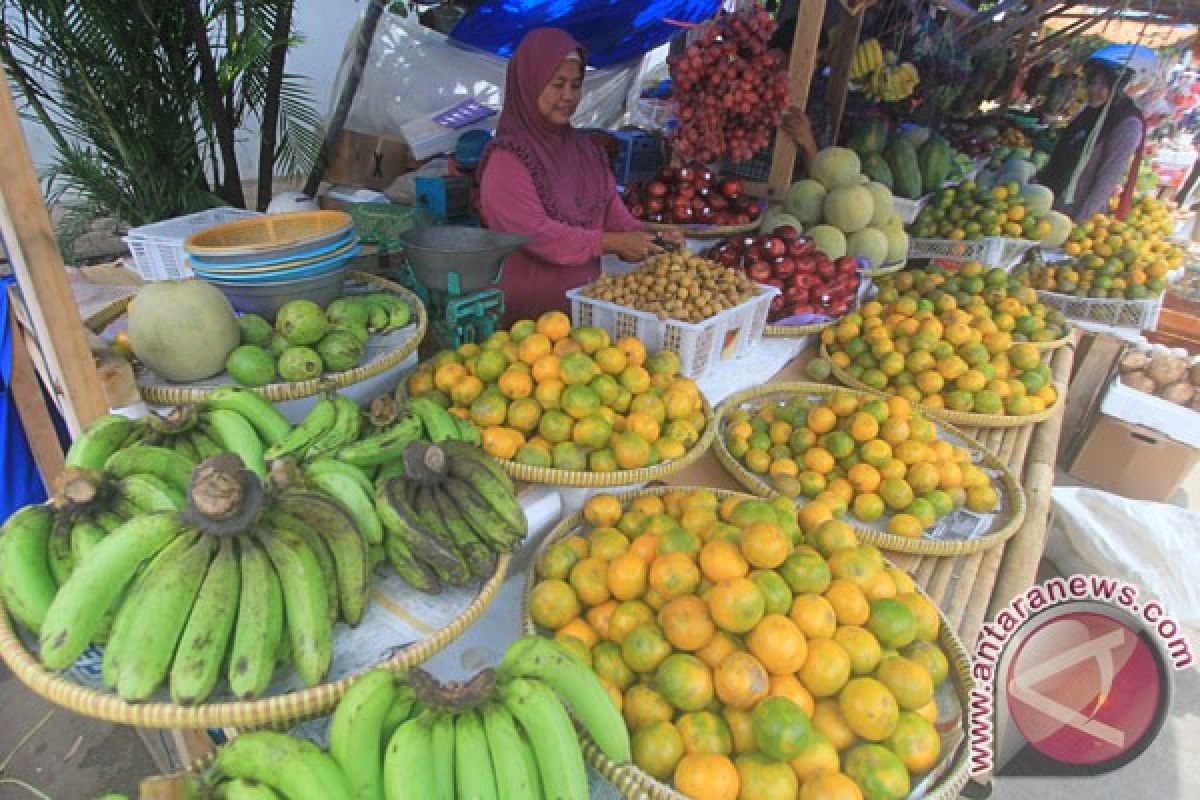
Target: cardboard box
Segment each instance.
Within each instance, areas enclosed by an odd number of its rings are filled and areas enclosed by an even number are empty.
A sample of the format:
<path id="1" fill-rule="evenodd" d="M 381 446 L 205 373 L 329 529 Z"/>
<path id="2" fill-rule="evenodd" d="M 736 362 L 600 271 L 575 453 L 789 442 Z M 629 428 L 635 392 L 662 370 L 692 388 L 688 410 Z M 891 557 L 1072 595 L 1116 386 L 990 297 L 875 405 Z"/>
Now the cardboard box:
<path id="1" fill-rule="evenodd" d="M 417 164 L 406 142 L 402 139 L 393 139 L 343 130 L 339 136 L 323 179 L 331 183 L 380 190 L 387 188 L 397 177 L 415 168 Z"/>
<path id="2" fill-rule="evenodd" d="M 1094 421 L 1068 472 L 1073 476 L 1097 487 L 1129 498 L 1159 502 L 1168 500 L 1200 459 L 1200 451 L 1176 441 L 1153 429 L 1129 423 L 1100 413 Z"/>

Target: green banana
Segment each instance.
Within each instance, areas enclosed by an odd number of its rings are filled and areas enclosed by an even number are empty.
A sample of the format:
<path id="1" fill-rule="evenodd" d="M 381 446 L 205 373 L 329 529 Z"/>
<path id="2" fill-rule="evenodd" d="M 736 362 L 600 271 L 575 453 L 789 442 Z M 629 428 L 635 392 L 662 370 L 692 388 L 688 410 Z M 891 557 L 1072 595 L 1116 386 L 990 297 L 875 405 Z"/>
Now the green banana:
<path id="1" fill-rule="evenodd" d="M 407 507 L 413 514 L 419 526 L 435 538 L 446 548 L 452 551 L 465 562 L 465 557 L 448 526 L 441 516 L 439 507 L 435 502 L 431 490 L 417 483 L 411 483 L 406 486 L 405 495 Z"/>
<path id="2" fill-rule="evenodd" d="M 106 530 L 97 522 L 86 520 L 78 520 L 71 528 L 69 536 L 71 552 L 75 563 L 80 563 L 89 558 L 92 550 L 107 534 Z"/>
<path id="3" fill-rule="evenodd" d="M 485 542 L 476 536 L 473 530 L 463 517 L 453 500 L 435 488 L 428 488 L 427 492 L 439 517 L 449 532 L 456 547 L 466 560 L 473 576 L 478 577 L 488 577 L 494 572 L 496 561 L 495 555 Z"/>
<path id="4" fill-rule="evenodd" d="M 532 800 L 539 800 L 545 797 L 542 786 L 540 772 L 532 744 L 526 735 L 519 735 L 520 756 L 524 764 L 525 774 L 532 789 L 531 793 L 527 796 Z"/>
<path id="5" fill-rule="evenodd" d="M 385 331 L 388 325 L 390 318 L 390 313 L 386 307 L 378 304 L 372 304 L 370 308 L 367 326 L 368 330 L 376 333 Z"/>
<path id="6" fill-rule="evenodd" d="M 7 610 L 21 623 L 37 634 L 42 628 L 44 619 L 55 598 L 58 587 L 51 571 L 48 555 L 49 539 L 55 524 L 55 516 L 47 505 L 28 505 L 13 513 L 0 529 L 0 595 Z"/>
<path id="7" fill-rule="evenodd" d="M 453 585 L 469 580 L 469 571 L 465 563 L 456 552 L 427 531 L 423 530 L 404 498 L 405 483 L 399 479 L 392 479 L 376 492 L 376 507 L 380 518 L 388 532 L 399 538 L 411 553 L 420 561 L 434 569 L 442 580 Z"/>
<path id="8" fill-rule="evenodd" d="M 221 783 L 216 790 L 217 800 L 278 800 L 279 796 L 275 791 L 263 784 L 238 778 Z"/>
<path id="9" fill-rule="evenodd" d="M 388 429 L 339 448 L 333 457 L 337 460 L 361 467 L 379 466 L 402 458 L 407 445 L 422 438 L 423 426 L 419 418 L 407 416 Z"/>
<path id="10" fill-rule="evenodd" d="M 426 397 L 417 397 L 409 399 L 408 406 L 410 411 L 421 421 L 428 439 L 436 444 L 458 437 L 459 433 L 456 417 Z"/>
<path id="11" fill-rule="evenodd" d="M 397 477 L 402 479 L 406 478 L 406 468 L 403 459 L 397 459 L 378 468 L 374 481 L 375 487 L 378 487 L 392 478 Z"/>
<path id="12" fill-rule="evenodd" d="M 77 565 L 70 578 L 58 591 L 46 612 L 40 633 L 41 659 L 49 669 L 56 670 L 70 666 L 82 653 L 94 636 L 105 616 L 111 609 L 141 563 L 150 558 L 185 529 L 173 512 L 138 516 L 125 523 L 95 545 L 88 560 Z"/>
<path id="13" fill-rule="evenodd" d="M 284 529 L 277 529 L 270 531 L 257 530 L 256 535 L 265 548 L 279 577 L 283 593 L 287 629 L 291 643 L 292 654 L 298 673 L 307 686 L 317 685 L 327 673 L 332 662 L 332 625 L 328 616 L 328 593 L 331 589 L 326 586 L 320 567 L 312 550 L 299 535 Z"/>
<path id="14" fill-rule="evenodd" d="M 455 759 L 456 797 L 460 800 L 499 800 L 495 770 L 483 722 L 476 710 L 469 710 L 457 715 L 455 722 Z"/>
<path id="15" fill-rule="evenodd" d="M 228 452 L 232 452 L 240 456 L 247 469 L 254 471 L 260 478 L 265 480 L 267 476 L 263 446 L 258 434 L 249 421 L 239 413 L 227 409 L 215 408 L 206 412 L 205 417 L 206 424 L 205 433 L 211 436 L 218 445 Z"/>
<path id="16" fill-rule="evenodd" d="M 198 459 L 202 461 L 220 454 L 222 451 L 220 447 L 213 439 L 203 432 L 197 429 L 192 429 L 187 435 L 197 453 Z"/>
<path id="17" fill-rule="evenodd" d="M 396 730 L 415 713 L 416 702 L 415 693 L 411 686 L 405 683 L 396 687 L 396 693 L 381 724 L 382 728 L 382 743 L 381 752 L 385 749 L 387 744 Z"/>
<path id="18" fill-rule="evenodd" d="M 99 418 L 73 442 L 65 457 L 65 467 L 78 467 L 97 470 L 102 469 L 108 458 L 129 440 L 130 436 L 141 431 L 142 426 L 140 422 L 118 414 L 110 414 Z"/>
<path id="19" fill-rule="evenodd" d="M 241 584 L 234 634 L 229 653 L 228 679 L 232 692 L 241 699 L 260 696 L 269 684 L 275 668 L 276 656 L 284 632 L 283 601 L 279 578 L 264 550 L 251 537 L 241 537 L 239 541 Z"/>
<path id="20" fill-rule="evenodd" d="M 142 607 L 150 601 L 155 582 L 148 577 L 161 572 L 164 563 L 173 561 L 188 551 L 202 534 L 195 530 L 189 530 L 178 536 L 159 551 L 131 582 L 130 590 L 119 601 L 104 650 L 102 664 L 102 680 L 107 687 L 115 690 L 122 656 L 129 648 L 128 640 L 131 620 L 137 617 Z"/>
<path id="21" fill-rule="evenodd" d="M 156 477 L 183 494 L 188 491 L 191 474 L 197 463 L 170 448 L 145 445 L 136 445 L 116 452 L 105 462 L 104 471 L 117 478 L 124 478 L 137 474 L 146 474 Z"/>
<path id="22" fill-rule="evenodd" d="M 137 473 L 121 479 L 116 483 L 119 499 L 113 507 L 120 513 L 127 517 L 132 518 L 142 514 L 166 511 L 182 511 L 187 505 L 186 495 L 153 475 Z"/>
<path id="23" fill-rule="evenodd" d="M 366 543 L 356 527 L 352 518 L 336 504 L 318 494 L 302 491 L 288 491 L 279 494 L 275 500 L 274 508 L 306 522 L 322 538 L 332 554 L 337 582 L 331 586 L 331 590 L 336 590 L 343 619 L 353 627 L 360 622 L 368 603 L 370 570 Z"/>
<path id="24" fill-rule="evenodd" d="M 235 412 L 247 419 L 265 445 L 271 446 L 283 441 L 291 431 L 293 426 L 281 412 L 269 401 L 250 389 L 230 386 L 221 386 L 210 392 L 205 401 L 209 409 L 221 409 Z"/>
<path id="25" fill-rule="evenodd" d="M 327 544 L 317 532 L 306 523 L 290 515 L 274 510 L 267 517 L 275 529 L 284 528 L 302 538 L 315 557 L 321 573 L 323 582 L 326 588 L 327 610 L 331 625 L 337 622 L 339 608 L 337 586 L 337 574 L 333 556 Z"/>
<path id="26" fill-rule="evenodd" d="M 629 734 L 624 720 L 600 680 L 593 671 L 550 640 L 536 635 L 527 635 L 513 642 L 505 653 L 498 671 L 499 680 L 508 680 L 516 677 L 540 679 L 565 700 L 601 751 L 610 759 L 619 763 L 628 763 L 631 759 Z"/>
<path id="27" fill-rule="evenodd" d="M 159 569 L 146 576 L 145 601 L 134 612 L 128 621 L 117 666 L 117 694 L 126 701 L 144 700 L 156 691 L 166 679 L 189 616 L 216 549 L 214 537 L 202 536 L 188 550 L 173 558 L 161 562 Z"/>
<path id="28" fill-rule="evenodd" d="M 431 796 L 431 800 L 456 800 L 455 755 L 456 742 L 455 729 L 455 715 L 443 712 L 435 715 L 431 724 L 431 739 L 433 770 L 435 778 L 435 794 Z"/>
<path id="29" fill-rule="evenodd" d="M 218 750 L 213 765 L 215 772 L 221 775 L 265 784 L 288 800 L 351 800 L 350 788 L 335 761 L 311 742 L 273 731 L 254 731 L 237 736 Z"/>
<path id="30" fill-rule="evenodd" d="M 74 565 L 74 560 L 70 542 L 70 524 L 64 517 L 55 521 L 48 539 L 46 553 L 52 577 L 57 585 L 61 585 L 67 580 Z"/>
<path id="31" fill-rule="evenodd" d="M 386 800 L 431 800 L 440 795 L 433 763 L 432 731 L 424 715 L 410 719 L 401 724 L 388 742 L 384 757 L 383 781 Z"/>
<path id="32" fill-rule="evenodd" d="M 171 450 L 175 453 L 193 463 L 197 464 L 204 459 L 200 457 L 199 453 L 192 441 L 190 437 L 185 434 L 180 434 L 173 437 L 169 445 Z"/>
<path id="33" fill-rule="evenodd" d="M 229 537 L 220 541 L 218 551 L 211 563 L 189 615 L 172 664 L 170 676 L 171 697 L 178 703 L 191 705 L 203 702 L 215 686 L 225 659 L 238 608 L 241 579 L 237 554 L 234 543 Z"/>
<path id="34" fill-rule="evenodd" d="M 323 492 L 340 505 L 353 519 L 357 528 L 368 543 L 375 544 L 382 542 L 383 528 L 375 510 L 373 499 L 374 489 L 358 467 L 329 460 L 314 463 L 323 465 L 315 470 L 312 463 L 304 467 L 305 475 L 311 485 Z"/>
<path id="35" fill-rule="evenodd" d="M 450 415 L 454 418 L 458 431 L 456 436 L 445 441 L 451 441 L 455 440 L 476 446 L 482 446 L 482 437 L 481 432 L 477 426 L 469 420 L 454 415 Z"/>
<path id="36" fill-rule="evenodd" d="M 346 777 L 355 800 L 383 800 L 382 765 L 384 748 L 383 727 L 396 695 L 395 679 L 390 671 L 374 670 L 359 678 L 346 692 L 339 702 L 329 727 L 329 752 Z"/>
<path id="37" fill-rule="evenodd" d="M 585 766 L 575 730 L 566 711 L 552 689 L 541 681 L 517 678 L 498 685 L 501 701 L 517 721 L 529 739 L 536 757 L 543 794 L 549 800 L 571 800 L 588 797 L 588 784 Z"/>
<path id="38" fill-rule="evenodd" d="M 411 586 L 420 591 L 428 593 L 436 593 L 440 591 L 440 582 L 435 572 L 430 568 L 416 559 L 408 548 L 398 536 L 392 535 L 386 535 L 384 541 L 384 547 L 387 559 L 399 575 Z"/>
<path id="39" fill-rule="evenodd" d="M 518 499 L 511 480 L 499 465 L 481 450 L 470 451 L 467 447 L 461 445 L 446 447 L 448 475 L 460 479 L 472 487 L 497 514 L 501 516 L 515 539 L 522 540 L 528 533 L 527 519 Z"/>
<path id="40" fill-rule="evenodd" d="M 522 752 L 522 737 L 511 715 L 500 703 L 489 701 L 481 706 L 479 712 L 484 728 L 496 785 L 496 794 L 501 798 L 536 798 L 538 789 L 537 775 L 528 773 Z"/>
<path id="41" fill-rule="evenodd" d="M 303 452 L 319 437 L 333 426 L 336 416 L 336 409 L 332 400 L 322 396 L 314 405 L 299 425 L 294 428 L 280 442 L 270 445 L 264 453 L 264 457 L 268 462 L 290 455 Z"/>
<path id="42" fill-rule="evenodd" d="M 384 329 L 385 332 L 402 328 L 410 323 L 412 316 L 412 311 L 408 304 L 399 296 L 383 293 L 371 293 L 364 298 L 370 303 L 384 308 L 388 313 L 388 321 Z"/>
<path id="43" fill-rule="evenodd" d="M 345 445 L 353 443 L 359 437 L 362 422 L 361 411 L 354 401 L 343 395 L 335 395 L 333 399 L 335 410 L 335 420 L 333 425 L 321 436 L 309 445 L 304 454 L 305 460 L 317 458 L 333 452 Z"/>
<path id="44" fill-rule="evenodd" d="M 499 552 L 511 552 L 517 543 L 511 531 L 500 515 L 468 484 L 456 478 L 446 478 L 441 485 L 441 490 L 454 502 L 463 518 L 479 538 L 490 544 L 493 549 Z"/>
<path id="45" fill-rule="evenodd" d="M 110 511 L 100 511 L 93 516 L 93 521 L 102 528 L 103 528 L 106 534 L 110 534 L 124 523 L 125 521 L 122 517 Z"/>

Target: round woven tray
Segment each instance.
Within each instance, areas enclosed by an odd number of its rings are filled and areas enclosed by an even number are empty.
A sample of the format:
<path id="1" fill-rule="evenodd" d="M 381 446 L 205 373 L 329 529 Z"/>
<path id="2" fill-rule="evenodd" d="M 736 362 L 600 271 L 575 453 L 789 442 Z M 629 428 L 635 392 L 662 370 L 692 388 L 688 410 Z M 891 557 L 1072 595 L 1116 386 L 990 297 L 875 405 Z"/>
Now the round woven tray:
<path id="1" fill-rule="evenodd" d="M 924 795 L 925 800 L 954 800 L 969 779 L 969 769 L 966 720 L 967 711 L 970 707 L 970 692 L 974 682 L 971 672 L 971 662 L 965 647 L 939 609 L 940 626 L 938 643 L 950 662 L 950 675 L 962 715 L 963 736 L 940 779 Z M 634 764 L 617 764 L 604 756 L 585 733 L 580 733 L 584 754 L 589 764 L 614 784 L 622 795 L 629 800 L 687 800 L 686 796 L 671 787 L 651 777 Z M 577 532 L 585 522 L 581 511 L 567 517 L 542 541 L 534 558 L 538 560 L 549 546 Z M 529 570 L 522 596 L 522 625 L 526 633 L 539 633 L 528 610 L 529 596 L 537 580 L 536 572 Z M 620 498 L 623 507 L 639 497 L 649 495 L 661 495 L 669 492 L 694 490 L 701 487 L 672 487 L 654 488 L 623 493 Z M 753 497 L 743 493 L 709 488 L 721 499 L 738 495 Z M 919 585 L 916 590 L 928 598 Z"/>
<path id="2" fill-rule="evenodd" d="M 687 238 L 699 239 L 718 238 L 741 233 L 756 231 L 762 222 L 761 216 L 751 222 L 740 225 L 693 225 L 654 223 L 648 222 L 644 223 L 647 231 L 678 231 Z"/>
<path id="3" fill-rule="evenodd" d="M 939 432 L 946 432 L 959 439 L 973 452 L 979 454 L 985 466 L 1000 473 L 1001 499 L 1010 498 L 1011 508 L 999 526 L 975 539 L 938 541 L 924 538 L 909 538 L 855 524 L 852 517 L 848 518 L 862 541 L 893 551 L 935 556 L 960 556 L 989 549 L 1002 543 L 1014 535 L 1024 520 L 1027 507 L 1024 492 L 1008 468 L 978 442 L 947 423 L 940 421 L 933 421 Z M 717 411 L 717 434 L 714 449 L 718 460 L 739 484 L 760 497 L 772 497 L 781 494 L 749 469 L 730 453 L 725 443 L 723 427 L 727 415 L 739 406 L 754 405 L 753 401 L 772 399 L 801 394 L 809 397 L 829 395 L 837 391 L 848 391 L 861 396 L 887 396 L 880 393 L 854 390 L 822 384 L 799 382 L 789 382 L 752 388 L 732 395 L 722 402 Z"/>
<path id="4" fill-rule="evenodd" d="M 711 406 L 704 399 L 705 428 L 696 444 L 679 458 L 650 467 L 610 472 L 599 472 L 568 470 L 528 465 L 509 460 L 498 460 L 505 471 L 515 480 L 531 483 L 577 488 L 598 488 L 619 487 L 645 483 L 665 477 L 691 464 L 707 451 L 716 435 L 716 415 Z"/>
<path id="5" fill-rule="evenodd" d="M 44 668 L 16 634 L 6 610 L 0 601 L 0 656 L 10 669 L 31 691 L 45 699 L 84 716 L 116 723 L 155 728 L 257 727 L 297 722 L 330 713 L 344 693 L 362 673 L 354 674 L 309 688 L 251 701 L 236 701 L 184 706 L 168 702 L 128 703 L 113 694 L 82 686 Z M 405 647 L 383 662 L 371 665 L 370 669 L 382 667 L 398 671 L 421 664 L 445 648 L 473 624 L 491 603 L 506 576 L 510 556 L 502 555 L 497 561 L 495 572 L 481 587 L 475 599 L 448 624 L 421 640 Z"/>
<path id="6" fill-rule="evenodd" d="M 251 389 L 271 402 L 288 401 L 342 388 L 362 382 L 400 364 L 417 350 L 428 328 L 428 316 L 420 298 L 399 284 L 369 273 L 349 271 L 345 274 L 349 280 L 374 290 L 399 295 L 413 308 L 416 330 L 400 347 L 353 369 L 335 373 L 329 373 L 308 381 L 271 384 Z M 138 390 L 145 401 L 152 404 L 173 405 L 201 402 L 216 388 L 185 385 L 146 384 L 138 382 Z M 93 332 L 99 334 L 124 315 L 132 297 L 125 297 L 109 305 L 87 319 L 84 324 Z"/>
<path id="7" fill-rule="evenodd" d="M 936 419 L 968 427 L 987 428 L 1018 428 L 1043 422 L 1051 418 L 1057 413 L 1065 400 L 1067 389 L 1065 384 L 1054 382 L 1057 395 L 1055 404 L 1038 413 L 1020 416 L 978 414 L 971 412 L 962 412 L 922 405 L 917 406 L 927 415 Z M 868 392 L 875 392 L 875 390 L 856 379 L 843 369 L 830 362 L 833 375 L 846 386 Z M 830 355 L 823 342 L 820 348 L 820 356 L 830 360 Z"/>

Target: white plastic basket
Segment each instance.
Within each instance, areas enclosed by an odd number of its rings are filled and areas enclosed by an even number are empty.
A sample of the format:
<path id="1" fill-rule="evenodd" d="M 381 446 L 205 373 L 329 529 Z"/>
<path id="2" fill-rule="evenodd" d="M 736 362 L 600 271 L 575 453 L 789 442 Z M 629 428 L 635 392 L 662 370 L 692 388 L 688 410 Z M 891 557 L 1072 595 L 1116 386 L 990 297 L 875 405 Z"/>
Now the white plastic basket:
<path id="1" fill-rule="evenodd" d="M 1039 245 L 1037 241 L 999 237 L 987 237 L 978 240 L 910 239 L 908 259 L 923 258 L 958 262 L 976 261 L 987 267 L 998 267 L 1010 270 L 1018 264 L 1030 249 Z"/>
<path id="2" fill-rule="evenodd" d="M 931 195 L 925 195 L 922 197 L 914 200 L 893 195 L 894 206 L 897 214 L 905 225 L 911 225 L 916 219 L 919 214 L 928 203 L 930 199 Z"/>
<path id="3" fill-rule="evenodd" d="M 1039 290 L 1037 294 L 1041 303 L 1059 311 L 1067 318 L 1076 321 L 1117 328 L 1134 328 L 1142 330 L 1156 330 L 1164 293 L 1152 298 L 1140 299 L 1081 298 L 1048 291 Z"/>
<path id="4" fill-rule="evenodd" d="M 123 240 L 131 252 L 133 269 L 144 281 L 156 281 L 190 277 L 193 273 L 187 262 L 183 246 L 184 242 L 189 236 L 212 227 L 246 217 L 258 216 L 259 212 L 227 207 L 219 207 L 131 229 Z"/>
<path id="5" fill-rule="evenodd" d="M 614 339 L 630 336 L 639 338 L 649 351 L 670 350 L 678 354 L 681 362 L 681 373 L 684 377 L 701 378 L 723 361 L 740 356 L 758 344 L 762 339 L 772 299 L 780 293 L 777 288 L 759 285 L 759 293 L 756 297 L 696 324 L 671 319 L 661 320 L 653 313 L 640 311 L 584 295 L 590 285 L 566 291 L 572 307 L 572 318 L 574 326 L 593 326 L 604 328 Z"/>

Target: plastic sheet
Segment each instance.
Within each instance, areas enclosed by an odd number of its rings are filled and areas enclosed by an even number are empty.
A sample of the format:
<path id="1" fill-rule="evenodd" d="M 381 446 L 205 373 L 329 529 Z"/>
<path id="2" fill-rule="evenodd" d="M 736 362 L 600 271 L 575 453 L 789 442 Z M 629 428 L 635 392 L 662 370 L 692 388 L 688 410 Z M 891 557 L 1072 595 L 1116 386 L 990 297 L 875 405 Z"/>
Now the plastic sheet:
<path id="1" fill-rule="evenodd" d="M 405 124 L 438 113 L 469 97 L 495 109 L 501 108 L 507 60 L 493 54 L 469 48 L 419 24 L 414 18 L 385 13 L 380 20 L 345 127 L 363 134 L 396 138 Z M 637 90 L 641 64 L 636 62 L 622 67 L 590 69 L 585 77 L 583 99 L 573 121 L 577 127 L 614 127 L 623 114 L 629 94 Z M 337 88 L 331 95 L 335 103 L 350 66 L 358 27 L 348 37 L 338 73 Z M 494 129 L 496 115 L 486 122 Z"/>
<path id="2" fill-rule="evenodd" d="M 0 277 L 0 521 L 6 520 L 10 514 L 25 505 L 44 501 L 47 495 L 27 441 L 24 430 L 9 389 L 12 371 L 12 350 L 13 342 L 8 305 L 8 288 L 14 281 L 13 277 Z"/>

